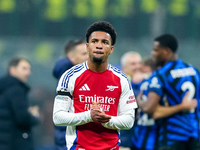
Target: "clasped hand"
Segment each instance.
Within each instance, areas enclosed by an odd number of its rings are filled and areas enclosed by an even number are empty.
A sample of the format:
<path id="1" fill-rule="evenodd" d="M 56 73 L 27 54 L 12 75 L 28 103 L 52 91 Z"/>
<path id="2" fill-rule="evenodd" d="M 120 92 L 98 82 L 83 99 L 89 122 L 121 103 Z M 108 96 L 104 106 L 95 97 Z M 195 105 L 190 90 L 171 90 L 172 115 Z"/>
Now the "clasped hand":
<path id="1" fill-rule="evenodd" d="M 90 111 L 91 113 L 91 117 L 94 122 L 104 123 L 108 122 L 111 118 L 111 116 L 105 114 L 105 113 L 101 107 L 99 105 L 100 102 L 94 102 L 94 100 Z"/>

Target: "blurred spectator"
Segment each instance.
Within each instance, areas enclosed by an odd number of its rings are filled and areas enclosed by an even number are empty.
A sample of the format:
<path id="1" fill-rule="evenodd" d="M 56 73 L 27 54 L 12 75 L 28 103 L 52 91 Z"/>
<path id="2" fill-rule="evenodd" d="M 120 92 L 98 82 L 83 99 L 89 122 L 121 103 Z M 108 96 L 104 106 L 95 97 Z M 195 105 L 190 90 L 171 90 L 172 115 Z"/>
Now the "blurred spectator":
<path id="1" fill-rule="evenodd" d="M 137 52 L 133 51 L 128 51 L 130 52 L 126 52 L 121 58 L 121 63 L 122 69 L 127 76 L 128 76 L 131 81 L 133 89 L 135 95 L 136 97 L 139 93 L 139 88 L 140 82 L 143 80 L 144 76 L 143 78 L 143 73 L 141 71 L 141 67 L 142 59 L 141 55 Z"/>
<path id="2" fill-rule="evenodd" d="M 64 52 L 65 52 L 65 57 L 58 60 L 53 70 L 53 74 L 55 78 L 59 80 L 59 79 L 64 72 L 69 69 L 73 66 L 77 64 L 81 63 L 87 60 L 88 58 L 88 53 L 86 49 L 86 44 L 84 40 L 82 39 L 74 39 L 76 40 L 71 40 L 66 44 Z M 64 126 L 55 126 L 55 149 L 58 150 L 66 150 L 66 142 L 65 138 L 66 132 L 66 127 Z"/>
<path id="3" fill-rule="evenodd" d="M 30 70 L 31 66 L 27 59 L 20 58 L 15 58 L 10 61 L 8 70 L 8 74 L 0 79 L 0 136 L 0 150 L 33 150 L 34 146 L 32 134 L 32 127 L 39 123 L 39 112 L 37 106 L 31 107 L 28 108 L 28 100 L 27 95 L 30 89 L 26 83 L 27 79 L 31 72 Z"/>
<path id="4" fill-rule="evenodd" d="M 121 58 L 121 64 L 123 72 L 128 76 L 131 82 L 132 87 L 134 92 L 134 94 L 137 98 L 138 93 L 139 95 L 139 90 L 140 84 L 141 82 L 144 78 L 143 74 L 141 70 L 142 64 L 141 66 L 142 60 L 142 59 L 141 55 L 137 52 L 133 51 L 128 51 L 130 52 L 126 52 Z M 126 147 L 132 148 L 130 147 L 132 147 L 131 138 L 131 137 L 134 133 L 134 126 L 132 129 L 128 130 L 123 130 L 120 132 L 121 142 L 121 146 Z"/>
<path id="5" fill-rule="evenodd" d="M 66 44 L 64 52 L 65 53 L 65 57 L 63 58 L 61 58 L 57 61 L 53 70 L 53 74 L 56 79 L 59 79 L 64 72 L 70 68 L 75 65 L 83 62 L 87 60 L 88 56 L 88 52 L 86 50 L 86 45 L 84 40 L 82 39 L 77 39 L 75 40 L 71 40 Z"/>
<path id="6" fill-rule="evenodd" d="M 155 60 L 151 57 L 147 57 L 147 59 L 146 57 L 142 63 L 142 65 L 141 70 L 144 75 L 145 80 L 146 79 L 150 77 L 153 71 L 157 69 L 158 68 L 155 63 Z"/>

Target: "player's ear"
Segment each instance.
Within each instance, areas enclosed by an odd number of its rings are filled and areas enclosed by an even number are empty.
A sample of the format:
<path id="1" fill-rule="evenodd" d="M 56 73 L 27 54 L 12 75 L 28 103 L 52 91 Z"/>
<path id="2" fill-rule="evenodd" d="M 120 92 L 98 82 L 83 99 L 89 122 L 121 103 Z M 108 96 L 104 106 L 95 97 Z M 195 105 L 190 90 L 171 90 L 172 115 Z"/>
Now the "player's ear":
<path id="1" fill-rule="evenodd" d="M 165 50 L 169 53 L 173 51 L 169 48 L 167 47 L 166 47 Z"/>
<path id="2" fill-rule="evenodd" d="M 169 48 L 165 47 L 164 46 L 163 51 L 164 55 L 168 55 L 169 51 Z"/>
<path id="3" fill-rule="evenodd" d="M 9 72 L 11 75 L 15 75 L 16 69 L 16 67 L 12 66 L 9 68 Z"/>
<path id="4" fill-rule="evenodd" d="M 171 58 L 173 54 L 173 52 L 170 48 L 166 48 L 165 47 L 164 54 L 167 58 Z"/>
<path id="5" fill-rule="evenodd" d="M 167 55 L 174 53 L 173 52 L 170 48 L 166 48 L 166 51 Z"/>
<path id="6" fill-rule="evenodd" d="M 88 52 L 89 43 L 86 43 L 86 49 Z"/>
<path id="7" fill-rule="evenodd" d="M 114 46 L 111 46 L 110 54 L 112 54 L 114 50 Z"/>

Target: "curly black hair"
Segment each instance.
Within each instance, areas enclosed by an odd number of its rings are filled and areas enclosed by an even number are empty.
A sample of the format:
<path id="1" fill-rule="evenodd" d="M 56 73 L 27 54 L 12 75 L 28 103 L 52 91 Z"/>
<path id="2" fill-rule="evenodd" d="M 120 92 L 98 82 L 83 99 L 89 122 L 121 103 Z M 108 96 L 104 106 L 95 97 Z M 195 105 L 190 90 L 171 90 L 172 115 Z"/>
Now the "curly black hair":
<path id="1" fill-rule="evenodd" d="M 176 53 L 177 51 L 178 46 L 178 42 L 175 36 L 174 36 L 170 34 L 164 34 L 154 39 L 154 41 L 158 41 L 160 45 L 161 46 L 165 47 L 170 48 L 172 52 Z"/>
<path id="2" fill-rule="evenodd" d="M 102 31 L 108 33 L 111 37 L 112 41 L 111 44 L 113 45 L 115 44 L 117 35 L 115 30 L 114 28 L 109 22 L 105 21 L 100 21 L 93 23 L 87 30 L 86 35 L 86 39 L 87 43 L 89 42 L 89 38 L 92 33 L 92 32 L 97 31 Z"/>

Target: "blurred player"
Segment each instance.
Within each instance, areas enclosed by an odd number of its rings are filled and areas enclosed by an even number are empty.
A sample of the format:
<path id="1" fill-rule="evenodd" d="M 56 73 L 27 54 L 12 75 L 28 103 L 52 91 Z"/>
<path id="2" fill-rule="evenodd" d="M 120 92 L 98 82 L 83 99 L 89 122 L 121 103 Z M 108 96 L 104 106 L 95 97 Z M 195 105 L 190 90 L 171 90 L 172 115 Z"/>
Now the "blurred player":
<path id="1" fill-rule="evenodd" d="M 147 98 L 148 94 L 149 84 L 151 80 L 151 76 L 152 76 L 157 72 L 153 70 L 155 70 L 158 68 L 155 63 L 154 59 L 150 57 L 150 58 L 145 59 L 142 65 L 142 70 L 146 77 L 142 83 L 140 88 L 141 94 L 137 97 L 137 101 L 139 106 L 138 113 L 137 117 L 139 118 L 136 124 L 135 123 L 134 133 L 132 139 L 133 145 L 132 150 L 154 150 L 156 149 L 157 141 L 157 135 L 158 125 L 157 125 L 155 120 L 153 119 L 157 119 L 163 117 L 169 116 L 180 111 L 187 110 L 189 110 L 196 107 L 197 102 L 196 100 L 190 101 L 188 101 L 188 95 L 187 95 L 182 99 L 184 99 L 181 104 L 175 106 L 167 107 L 157 106 L 156 110 L 153 115 L 148 114 L 143 112 L 142 110 L 143 106 L 146 102 L 149 99 Z"/>
<path id="2" fill-rule="evenodd" d="M 156 61 L 157 65 L 162 67 L 152 76 L 149 87 L 148 100 L 143 106 L 143 111 L 150 114 L 154 113 L 157 108 L 158 104 L 165 106 L 177 106 L 181 103 L 184 96 L 188 91 L 188 99 L 191 100 L 194 98 L 197 99 L 198 104 L 196 108 L 189 111 L 182 111 L 161 119 L 159 119 L 159 126 L 158 149 L 161 150 L 195 150 L 200 149 L 199 138 L 199 98 L 200 84 L 199 73 L 192 65 L 185 63 L 181 60 L 177 58 L 177 53 L 178 43 L 176 38 L 172 35 L 168 34 L 165 34 L 158 37 L 154 40 L 154 46 L 152 54 Z M 160 112 L 162 112 L 162 108 L 160 108 Z"/>
<path id="3" fill-rule="evenodd" d="M 156 130 L 157 130 L 155 122 L 151 115 L 145 113 L 141 111 L 140 104 L 137 112 L 137 120 L 138 120 L 135 124 L 134 131 L 132 135 L 132 139 L 133 147 L 132 146 L 131 150 L 154 150 L 156 145 L 156 138 L 157 134 Z M 142 102 L 147 100 L 148 91 L 149 79 L 153 71 L 157 69 L 156 68 L 155 61 L 151 58 L 146 58 L 142 64 L 142 65 L 141 69 L 143 73 L 145 78 L 142 82 L 140 88 L 140 92 L 142 92 L 141 99 Z M 138 97 L 137 100 L 138 102 Z M 139 104 L 141 103 L 137 103 Z"/>

